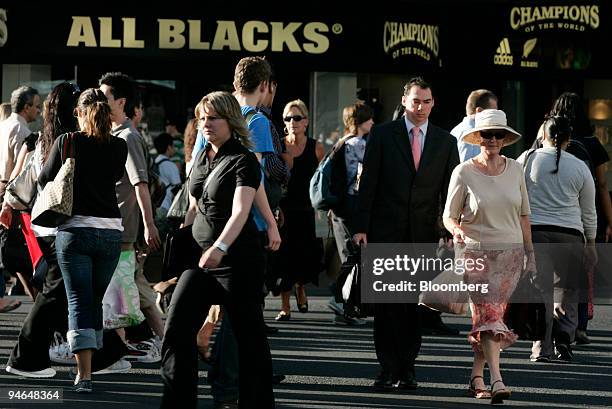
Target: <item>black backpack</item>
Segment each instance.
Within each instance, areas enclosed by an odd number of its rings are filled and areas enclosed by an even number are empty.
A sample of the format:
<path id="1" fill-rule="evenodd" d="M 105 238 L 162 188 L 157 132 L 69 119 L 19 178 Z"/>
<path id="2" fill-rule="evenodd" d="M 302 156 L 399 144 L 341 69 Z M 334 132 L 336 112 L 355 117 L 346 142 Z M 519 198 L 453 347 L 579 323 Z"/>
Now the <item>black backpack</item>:
<path id="1" fill-rule="evenodd" d="M 160 176 L 160 172 L 159 168 L 160 164 L 166 162 L 166 161 L 170 162 L 170 159 L 165 158 L 157 163 L 154 160 L 152 165 L 150 166 L 148 174 L 149 184 L 149 189 L 151 197 L 151 203 L 153 208 L 155 209 L 160 207 L 165 197 L 168 186 L 163 182 Z"/>

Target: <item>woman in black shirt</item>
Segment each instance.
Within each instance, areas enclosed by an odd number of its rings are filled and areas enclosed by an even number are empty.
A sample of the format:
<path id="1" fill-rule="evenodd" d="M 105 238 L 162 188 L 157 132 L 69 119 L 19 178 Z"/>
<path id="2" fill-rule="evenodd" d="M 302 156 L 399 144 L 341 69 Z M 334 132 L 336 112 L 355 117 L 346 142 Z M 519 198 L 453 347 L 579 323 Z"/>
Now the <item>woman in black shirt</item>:
<path id="1" fill-rule="evenodd" d="M 236 99 L 228 92 L 213 92 L 203 98 L 197 111 L 199 125 L 208 141 L 206 148 L 195 158 L 190 181 L 190 192 L 197 200 L 197 212 L 193 227 L 193 236 L 203 250 L 198 269 L 188 270 L 181 275 L 168 310 L 162 354 L 162 376 L 164 387 L 161 408 L 174 408 L 180 401 L 182 407 L 197 408 L 197 358 L 196 335 L 212 304 L 223 304 L 238 343 L 239 367 L 239 408 L 274 408 L 274 399 L 271 381 L 272 367 L 269 345 L 265 334 L 261 302 L 261 289 L 263 285 L 264 261 L 256 227 L 250 212 L 261 177 L 261 170 L 255 155 L 248 150 L 249 132 Z"/>
<path id="2" fill-rule="evenodd" d="M 38 182 L 41 187 L 54 180 L 70 151 L 75 163 L 72 210 L 71 217 L 58 227 L 55 246 L 68 300 L 68 331 L 67 336 L 70 347 L 76 358 L 78 371 L 75 381 L 75 391 L 81 393 L 92 393 L 91 362 L 93 350 L 102 348 L 102 331 L 103 327 L 102 300 L 118 262 L 121 249 L 121 218 L 115 194 L 115 185 L 122 177 L 127 156 L 127 145 L 124 141 L 111 135 L 111 109 L 104 94 L 100 90 L 89 88 L 80 95 L 76 110 L 81 131 L 62 135 L 55 140 L 47 160 L 38 177 Z"/>

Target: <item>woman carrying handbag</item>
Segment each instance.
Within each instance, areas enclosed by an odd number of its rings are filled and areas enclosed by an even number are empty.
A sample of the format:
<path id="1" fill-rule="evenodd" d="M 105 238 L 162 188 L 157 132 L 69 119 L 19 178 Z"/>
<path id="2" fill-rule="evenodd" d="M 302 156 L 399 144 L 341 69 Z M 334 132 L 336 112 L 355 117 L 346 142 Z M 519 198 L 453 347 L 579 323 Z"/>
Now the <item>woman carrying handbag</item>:
<path id="1" fill-rule="evenodd" d="M 75 392 L 89 393 L 93 390 L 91 380 L 91 361 L 93 350 L 102 348 L 102 299 L 118 262 L 121 249 L 121 218 L 116 199 L 115 184 L 123 175 L 127 152 L 126 142 L 111 135 L 110 107 L 104 94 L 99 90 L 90 88 L 79 96 L 76 113 L 81 131 L 63 135 L 54 142 L 48 160 L 42 170 L 38 180 L 43 189 L 50 182 L 59 183 L 57 176 L 65 160 L 74 159 L 73 195 L 70 216 L 58 226 L 56 244 L 57 256 L 66 288 L 68 299 L 68 340 L 71 350 L 76 356 L 78 370 L 75 381 Z M 71 152 L 70 158 L 66 158 L 66 152 Z"/>

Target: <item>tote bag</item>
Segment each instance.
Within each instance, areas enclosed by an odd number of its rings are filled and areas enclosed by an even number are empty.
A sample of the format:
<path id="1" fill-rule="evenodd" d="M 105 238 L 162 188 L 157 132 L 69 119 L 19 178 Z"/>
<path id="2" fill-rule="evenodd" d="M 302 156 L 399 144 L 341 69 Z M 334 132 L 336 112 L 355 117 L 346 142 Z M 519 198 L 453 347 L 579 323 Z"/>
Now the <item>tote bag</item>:
<path id="1" fill-rule="evenodd" d="M 49 227 L 56 227 L 62 224 L 72 215 L 73 199 L 73 185 L 75 169 L 74 148 L 74 140 L 75 134 L 71 133 L 66 135 L 62 140 L 62 157 L 63 163 L 53 181 L 48 182 L 40 194 L 35 203 L 32 212 L 32 223 L 40 226 Z"/>
<path id="2" fill-rule="evenodd" d="M 27 210 L 31 209 L 37 192 L 37 176 L 34 162 L 35 158 L 35 155 L 31 155 L 24 167 L 17 177 L 12 180 L 8 185 L 6 191 L 6 199 L 13 209 L 20 210 Z"/>

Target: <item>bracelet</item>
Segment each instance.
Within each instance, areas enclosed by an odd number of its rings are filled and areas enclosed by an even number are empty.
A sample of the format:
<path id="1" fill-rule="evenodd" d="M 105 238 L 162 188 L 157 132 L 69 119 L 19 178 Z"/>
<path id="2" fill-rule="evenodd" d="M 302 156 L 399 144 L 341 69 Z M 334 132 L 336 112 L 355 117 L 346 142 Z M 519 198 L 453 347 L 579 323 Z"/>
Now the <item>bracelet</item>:
<path id="1" fill-rule="evenodd" d="M 212 246 L 218 249 L 222 252 L 226 254 L 227 254 L 229 247 L 229 246 L 220 240 L 217 240 Z"/>

